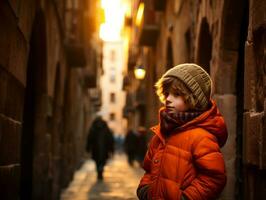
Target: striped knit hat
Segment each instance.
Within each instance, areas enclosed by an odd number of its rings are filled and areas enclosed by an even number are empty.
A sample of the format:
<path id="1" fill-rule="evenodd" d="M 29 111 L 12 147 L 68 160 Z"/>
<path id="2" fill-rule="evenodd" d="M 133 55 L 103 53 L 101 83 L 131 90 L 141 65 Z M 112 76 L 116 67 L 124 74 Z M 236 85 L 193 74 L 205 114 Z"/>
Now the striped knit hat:
<path id="1" fill-rule="evenodd" d="M 199 110 L 205 110 L 207 109 L 210 102 L 211 93 L 212 87 L 212 82 L 210 77 L 208 73 L 201 67 L 193 63 L 184 63 L 186 64 L 181 64 L 174 67 L 170 69 L 164 74 L 162 78 L 170 77 L 174 77 L 179 79 L 180 80 L 191 90 L 193 97 L 195 101 L 195 107 Z"/>

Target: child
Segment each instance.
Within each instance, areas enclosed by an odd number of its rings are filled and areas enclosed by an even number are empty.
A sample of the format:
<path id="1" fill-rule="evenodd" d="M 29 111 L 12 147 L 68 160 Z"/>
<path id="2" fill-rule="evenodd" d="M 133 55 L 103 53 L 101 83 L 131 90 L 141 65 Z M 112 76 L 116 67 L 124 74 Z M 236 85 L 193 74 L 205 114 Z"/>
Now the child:
<path id="1" fill-rule="evenodd" d="M 227 137 L 227 131 L 225 123 L 215 103 L 211 98 L 212 81 L 208 73 L 199 66 L 195 64 L 186 63 L 174 67 L 167 71 L 156 84 L 157 93 L 164 106 L 159 111 L 159 124 L 151 129 L 155 134 L 151 140 L 149 147 L 144 160 L 143 166 L 145 173 L 140 182 L 137 192 L 139 199 L 144 200 L 181 200 L 208 200 L 217 198 L 222 191 L 226 183 L 225 167 L 223 157 L 220 148 L 225 144 Z"/>

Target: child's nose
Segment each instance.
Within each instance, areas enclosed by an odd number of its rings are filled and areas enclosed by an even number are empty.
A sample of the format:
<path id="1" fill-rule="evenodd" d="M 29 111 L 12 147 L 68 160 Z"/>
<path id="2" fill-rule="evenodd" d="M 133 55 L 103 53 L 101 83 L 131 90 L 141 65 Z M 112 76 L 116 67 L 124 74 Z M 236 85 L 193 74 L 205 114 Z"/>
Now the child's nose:
<path id="1" fill-rule="evenodd" d="M 165 106 L 170 106 L 171 102 L 167 100 L 165 102 Z"/>
<path id="2" fill-rule="evenodd" d="M 169 94 L 166 98 L 166 100 L 169 104 L 171 101 L 171 96 L 173 95 Z"/>

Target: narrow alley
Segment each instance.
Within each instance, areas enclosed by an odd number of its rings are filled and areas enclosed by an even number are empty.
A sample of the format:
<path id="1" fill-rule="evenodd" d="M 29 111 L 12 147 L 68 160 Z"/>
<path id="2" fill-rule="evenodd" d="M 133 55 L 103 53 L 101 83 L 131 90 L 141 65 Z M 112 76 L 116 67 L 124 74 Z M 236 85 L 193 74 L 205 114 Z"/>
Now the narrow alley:
<path id="1" fill-rule="evenodd" d="M 263 200 L 266 195 L 266 0 L 0 0 L 0 200 L 131 200 L 135 199 L 148 200 L 152 199 L 171 200 Z"/>
<path id="2" fill-rule="evenodd" d="M 143 170 L 136 165 L 133 167 L 129 166 L 127 162 L 125 154 L 115 154 L 113 158 L 106 164 L 104 175 L 104 179 L 99 181 L 97 179 L 97 175 L 95 169 L 95 165 L 93 161 L 89 159 L 83 165 L 79 170 L 75 172 L 73 180 L 70 184 L 68 188 L 65 189 L 61 195 L 61 200 L 110 200 L 108 199 L 117 200 L 132 200 L 137 199 L 136 192 L 137 184 L 138 186 L 140 178 L 143 174 Z"/>

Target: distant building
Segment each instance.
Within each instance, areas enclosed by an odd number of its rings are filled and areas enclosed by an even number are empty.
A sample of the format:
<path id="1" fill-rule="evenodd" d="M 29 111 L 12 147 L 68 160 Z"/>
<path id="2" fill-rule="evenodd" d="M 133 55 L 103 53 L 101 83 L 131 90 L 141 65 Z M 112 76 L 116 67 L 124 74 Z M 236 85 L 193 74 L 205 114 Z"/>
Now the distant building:
<path id="1" fill-rule="evenodd" d="M 103 74 L 101 78 L 102 99 L 102 103 L 101 112 L 105 120 L 107 120 L 110 127 L 113 131 L 115 135 L 124 135 L 126 131 L 126 121 L 123 117 L 122 111 L 125 104 L 125 93 L 122 89 L 123 77 L 124 59 L 123 48 L 123 44 L 122 40 L 118 41 L 109 42 L 107 41 L 103 42 Z"/>

